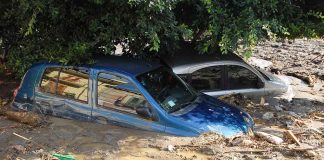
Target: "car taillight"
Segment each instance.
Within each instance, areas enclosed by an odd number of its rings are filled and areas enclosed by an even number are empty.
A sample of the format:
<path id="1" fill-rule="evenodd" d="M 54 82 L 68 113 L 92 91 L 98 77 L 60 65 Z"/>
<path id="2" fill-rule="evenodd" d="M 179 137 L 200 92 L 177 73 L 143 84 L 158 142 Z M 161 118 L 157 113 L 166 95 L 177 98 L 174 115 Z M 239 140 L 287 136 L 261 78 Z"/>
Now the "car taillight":
<path id="1" fill-rule="evenodd" d="M 13 95 L 15 98 L 17 94 L 19 89 L 21 88 L 19 87 L 18 87 L 14 90 Z"/>

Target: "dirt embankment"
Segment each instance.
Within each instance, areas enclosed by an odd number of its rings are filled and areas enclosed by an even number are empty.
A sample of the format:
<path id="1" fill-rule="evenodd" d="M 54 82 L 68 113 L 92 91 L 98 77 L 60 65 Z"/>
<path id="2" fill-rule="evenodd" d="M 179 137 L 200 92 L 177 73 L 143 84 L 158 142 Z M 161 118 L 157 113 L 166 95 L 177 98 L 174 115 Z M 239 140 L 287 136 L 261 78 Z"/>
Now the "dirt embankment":
<path id="1" fill-rule="evenodd" d="M 114 126 L 97 124 L 56 118 L 40 115 L 43 122 L 35 126 L 20 123 L 10 120 L 10 115 L 0 115 L 0 159 L 45 159 L 51 157 L 52 152 L 68 155 L 72 155 L 77 159 L 127 159 L 131 160 L 142 159 L 257 159 L 324 159 L 324 118 L 323 85 L 323 40 L 297 40 L 284 42 L 268 42 L 258 47 L 255 56 L 274 63 L 268 69 L 282 74 L 288 80 L 294 94 L 290 102 L 284 97 L 265 97 L 265 100 L 256 99 L 252 100 L 241 95 L 220 97 L 222 100 L 242 108 L 252 116 L 256 124 L 255 131 L 258 135 L 243 135 L 230 138 L 225 138 L 219 135 L 211 133 L 204 134 L 199 137 L 176 137 L 159 133 L 155 133 Z M 9 96 L 15 87 L 16 82 L 11 85 L 2 85 L 11 83 L 9 78 L 4 81 L 0 81 L 0 90 L 7 92 Z M 315 80 L 312 84 L 305 79 L 301 80 L 295 77 L 302 78 L 296 74 L 301 74 L 305 77 L 311 76 Z M 8 104 L 10 98 L 6 96 L 2 103 Z M 316 62 L 318 54 L 320 61 Z"/>
<path id="2" fill-rule="evenodd" d="M 295 40 L 287 40 L 280 42 L 268 42 L 261 43 L 255 48 L 253 56 L 266 60 L 270 61 L 274 64 L 268 68 L 273 72 L 287 75 L 296 77 L 305 81 L 310 81 L 316 79 L 324 80 L 324 39 L 309 39 L 311 40 L 303 39 L 297 39 Z"/>

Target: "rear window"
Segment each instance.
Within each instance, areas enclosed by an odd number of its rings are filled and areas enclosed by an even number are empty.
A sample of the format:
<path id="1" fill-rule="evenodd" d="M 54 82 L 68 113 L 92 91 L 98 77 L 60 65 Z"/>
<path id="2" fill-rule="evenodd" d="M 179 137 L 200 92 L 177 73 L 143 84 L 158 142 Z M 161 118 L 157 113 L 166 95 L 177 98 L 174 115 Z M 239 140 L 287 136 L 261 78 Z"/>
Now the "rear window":
<path id="1" fill-rule="evenodd" d="M 40 86 L 40 90 L 43 92 L 55 94 L 56 89 L 56 85 L 60 69 L 61 68 L 47 68 L 44 73 L 42 77 L 41 85 Z"/>
<path id="2" fill-rule="evenodd" d="M 62 96 L 67 98 L 84 102 L 87 102 L 88 96 L 89 73 L 87 69 L 73 68 L 62 68 L 56 67 L 54 68 L 47 68 L 44 73 L 42 77 L 42 80 L 40 86 L 40 91 L 57 95 Z"/>

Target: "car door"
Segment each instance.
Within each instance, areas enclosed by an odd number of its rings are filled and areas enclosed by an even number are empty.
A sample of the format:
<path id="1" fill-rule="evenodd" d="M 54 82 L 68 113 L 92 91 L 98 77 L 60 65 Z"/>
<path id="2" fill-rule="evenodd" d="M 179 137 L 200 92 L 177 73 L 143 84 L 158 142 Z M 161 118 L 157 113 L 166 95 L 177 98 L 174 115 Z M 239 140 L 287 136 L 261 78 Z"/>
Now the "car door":
<path id="1" fill-rule="evenodd" d="M 56 116 L 73 119 L 82 120 L 86 120 L 86 121 L 91 119 L 91 107 L 88 102 L 89 82 L 89 76 L 87 68 L 68 67 L 58 68 L 59 67 L 51 68 L 46 69 L 43 76 L 41 83 L 40 88 L 37 92 L 35 99 L 37 105 L 39 105 L 43 112 L 49 114 Z"/>
<path id="2" fill-rule="evenodd" d="M 42 77 L 40 81 L 40 84 L 36 86 L 35 91 L 35 105 L 34 110 L 43 114 L 57 115 L 57 113 L 55 110 L 55 108 L 64 106 L 64 100 L 60 100 L 62 99 L 56 97 L 56 88 L 59 75 L 61 68 L 60 66 L 51 66 L 46 68 L 42 74 Z"/>
<path id="3" fill-rule="evenodd" d="M 54 108 L 56 112 L 61 113 L 62 116 L 67 118 L 80 120 L 87 121 L 91 120 L 91 112 L 92 108 L 89 102 L 89 95 L 90 90 L 89 79 L 89 69 L 81 67 L 63 67 L 60 72 L 56 91 L 57 99 L 64 101 L 64 106 Z"/>
<path id="4" fill-rule="evenodd" d="M 199 91 L 212 96 L 218 96 L 224 94 L 224 85 L 225 81 L 224 76 L 224 66 L 222 65 L 213 65 L 209 66 L 199 66 L 191 68 L 192 74 L 191 72 L 190 77 L 188 81 L 189 84 L 198 91 Z"/>
<path id="5" fill-rule="evenodd" d="M 244 66 L 238 65 L 225 65 L 225 81 L 226 83 L 224 84 L 225 90 L 224 94 L 236 94 L 240 93 L 240 94 L 257 96 L 260 95 L 264 95 L 264 83 L 262 79 L 254 72 L 248 68 Z"/>
<path id="6" fill-rule="evenodd" d="M 95 84 L 96 98 L 92 113 L 93 119 L 101 123 L 110 123 L 118 125 L 123 126 L 134 128 L 138 128 L 147 130 L 165 132 L 165 125 L 160 122 L 158 117 L 154 109 L 151 105 L 137 88 L 131 79 L 127 77 L 117 73 L 102 71 L 97 71 L 97 80 Z M 145 117 L 141 114 L 139 110 L 143 108 L 149 110 L 152 116 Z"/>

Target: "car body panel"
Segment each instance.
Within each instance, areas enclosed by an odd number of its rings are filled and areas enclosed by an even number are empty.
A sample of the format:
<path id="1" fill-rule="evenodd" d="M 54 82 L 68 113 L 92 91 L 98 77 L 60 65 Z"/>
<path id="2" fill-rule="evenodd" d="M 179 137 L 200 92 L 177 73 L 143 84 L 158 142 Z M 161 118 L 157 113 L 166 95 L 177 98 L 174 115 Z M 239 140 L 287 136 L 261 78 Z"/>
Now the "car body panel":
<path id="1" fill-rule="evenodd" d="M 185 76 L 193 73 L 198 70 L 208 67 L 215 66 L 240 66 L 245 68 L 257 75 L 259 79 L 263 82 L 264 86 L 261 88 L 233 89 L 229 90 L 220 90 L 200 91 L 211 96 L 217 97 L 222 95 L 237 94 L 242 94 L 254 97 L 254 96 L 275 95 L 282 94 L 286 92 L 288 88 L 288 86 L 278 78 L 268 72 L 264 71 L 262 73 L 270 79 L 265 79 L 263 75 L 259 71 L 242 60 L 236 57 L 237 58 L 223 58 L 225 59 L 209 58 L 211 59 L 202 58 L 196 61 L 195 60 L 191 60 L 186 63 L 182 62 L 178 64 L 177 62 L 173 62 L 169 63 L 174 73 Z M 167 62 L 169 60 L 163 60 Z M 207 56 L 201 55 L 203 57 Z"/>
<path id="2" fill-rule="evenodd" d="M 216 99 L 203 94 L 201 94 L 191 105 L 173 114 L 171 114 L 187 123 L 191 124 L 195 128 L 201 133 L 210 131 L 219 133 L 226 136 L 226 137 L 230 137 L 238 134 L 239 133 L 248 133 L 250 128 L 253 128 L 253 121 L 248 114 L 237 108 L 226 104 Z"/>
<path id="3" fill-rule="evenodd" d="M 147 130 L 152 131 L 177 135 L 182 136 L 197 136 L 202 133 L 209 131 L 218 131 L 220 130 L 201 128 L 202 125 L 212 126 L 210 122 L 214 121 L 218 124 L 225 122 L 227 123 L 222 126 L 230 125 L 231 128 L 241 128 L 248 125 L 252 130 L 254 121 L 246 120 L 245 112 L 223 103 L 216 99 L 206 95 L 201 95 L 197 98 L 199 102 L 195 109 L 185 114 L 176 114 L 168 113 L 161 107 L 136 78 L 137 75 L 155 68 L 163 67 L 160 65 L 137 66 L 133 68 L 142 68 L 137 71 L 133 69 L 124 69 L 119 66 L 115 67 L 112 65 L 103 65 L 81 66 L 89 69 L 88 97 L 87 102 L 81 102 L 54 94 L 45 93 L 40 90 L 39 89 L 43 73 L 47 67 L 68 67 L 50 63 L 44 63 L 33 67 L 27 72 L 20 89 L 11 106 L 15 109 L 27 111 L 33 111 L 65 118 L 87 121 L 93 121 L 101 123 L 110 123 L 122 126 Z M 97 105 L 97 81 L 99 73 L 111 73 L 125 78 L 137 88 L 131 87 L 127 84 L 120 85 L 119 88 L 141 93 L 144 97 L 152 110 L 152 119 L 147 119 L 127 113 L 103 108 Z M 18 100 L 25 96 L 21 95 L 27 90 L 31 96 L 27 105 L 31 106 L 27 108 L 19 107 L 23 104 Z M 226 112 L 226 116 L 215 118 L 208 116 L 208 110 L 212 108 L 216 110 L 210 114 L 217 114 L 214 112 Z M 239 133 L 246 131 L 241 129 L 235 130 L 232 129 L 231 132 L 220 133 L 226 136 L 233 136 L 234 132 Z M 203 115 L 199 123 L 189 120 L 195 115 Z M 189 104 L 182 109 L 192 108 L 193 104 Z M 231 109 L 230 111 L 222 110 L 220 106 Z M 28 82 L 33 84 L 28 84 L 26 88 L 22 86 Z M 234 112 L 231 117 L 228 112 Z M 201 114 L 196 113 L 201 111 Z"/>

